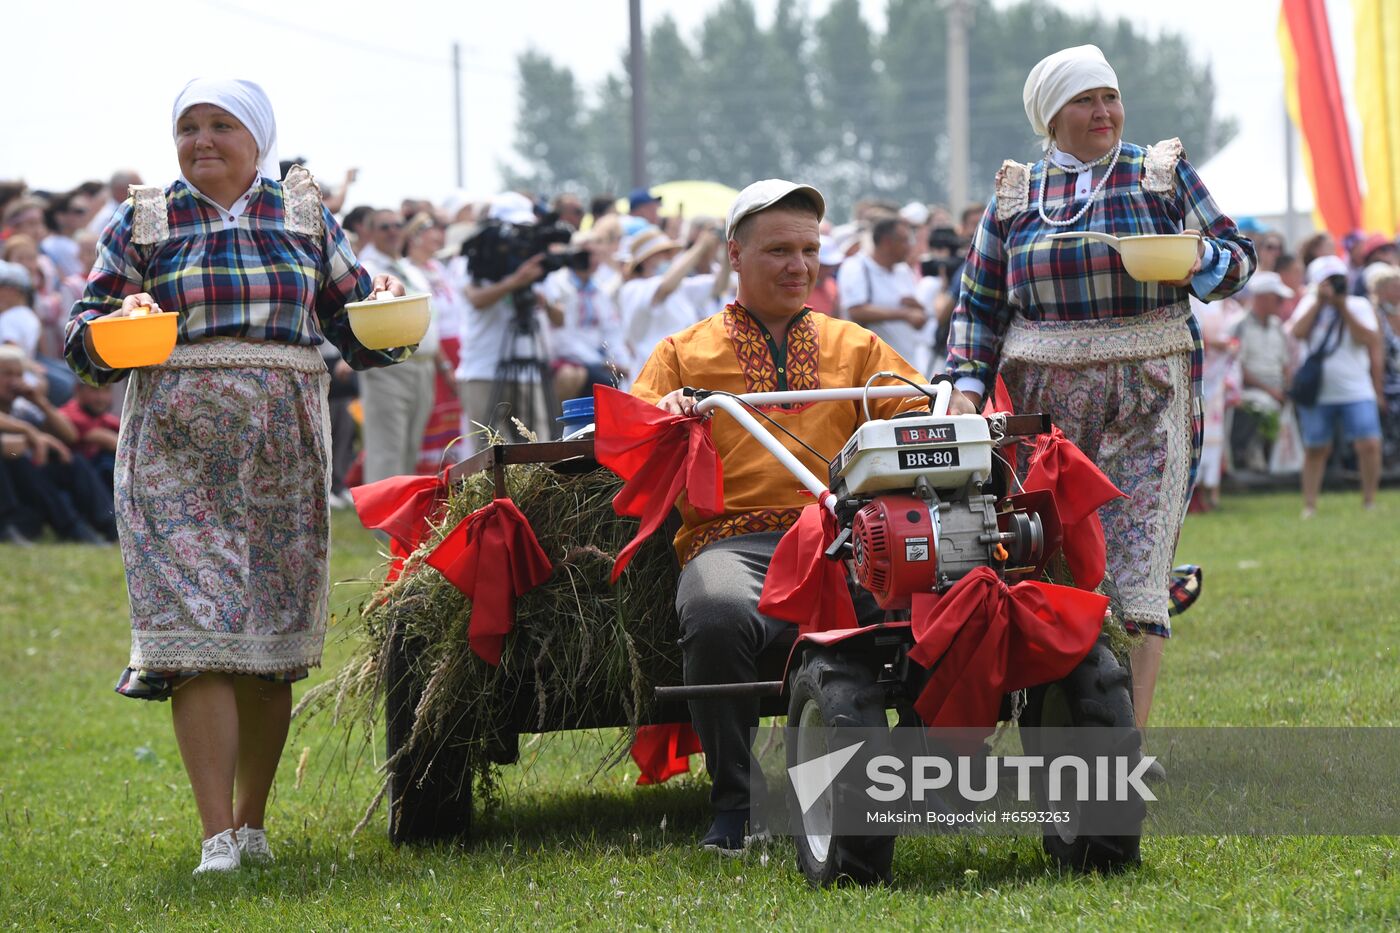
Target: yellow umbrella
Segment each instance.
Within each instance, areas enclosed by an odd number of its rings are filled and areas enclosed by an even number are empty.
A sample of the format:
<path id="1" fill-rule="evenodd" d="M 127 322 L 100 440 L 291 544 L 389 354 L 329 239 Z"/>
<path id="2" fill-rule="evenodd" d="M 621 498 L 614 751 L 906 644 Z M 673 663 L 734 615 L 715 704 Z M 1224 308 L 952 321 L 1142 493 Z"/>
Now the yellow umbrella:
<path id="1" fill-rule="evenodd" d="M 724 219 L 738 194 L 737 190 L 717 182 L 698 180 L 681 180 L 651 186 L 649 191 L 662 199 L 660 215 L 666 217 L 682 215 L 687 218 L 706 216 Z M 617 210 L 622 213 L 627 213 L 630 207 L 626 198 L 621 198 L 617 203 Z"/>

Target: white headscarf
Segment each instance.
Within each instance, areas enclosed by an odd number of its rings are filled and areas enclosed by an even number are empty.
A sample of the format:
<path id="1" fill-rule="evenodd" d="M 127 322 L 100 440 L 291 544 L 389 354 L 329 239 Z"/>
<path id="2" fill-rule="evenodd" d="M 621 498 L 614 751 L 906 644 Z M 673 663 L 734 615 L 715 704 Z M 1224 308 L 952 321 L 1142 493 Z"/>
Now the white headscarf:
<path id="1" fill-rule="evenodd" d="M 280 180 L 280 166 L 277 149 L 277 136 L 275 118 L 270 100 L 260 86 L 254 82 L 240 79 L 217 79 L 199 78 L 190 81 L 178 95 L 172 110 L 172 136 L 176 136 L 176 124 L 183 113 L 197 104 L 211 104 L 219 107 L 231 114 L 251 133 L 257 145 L 259 174 L 275 181 Z"/>
<path id="2" fill-rule="evenodd" d="M 1050 138 L 1049 123 L 1064 105 L 1083 92 L 1103 87 L 1118 90 L 1118 78 L 1099 48 L 1093 45 L 1084 45 L 1059 51 L 1043 59 L 1031 70 L 1023 88 L 1023 105 L 1034 132 L 1041 138 L 1048 149 Z"/>

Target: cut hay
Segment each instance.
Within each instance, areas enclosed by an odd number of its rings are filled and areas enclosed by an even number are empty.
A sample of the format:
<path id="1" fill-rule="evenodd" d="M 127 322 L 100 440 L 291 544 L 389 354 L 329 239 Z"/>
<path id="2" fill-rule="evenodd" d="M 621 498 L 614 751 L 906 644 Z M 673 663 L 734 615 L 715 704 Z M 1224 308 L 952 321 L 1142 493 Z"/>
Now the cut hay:
<path id="1" fill-rule="evenodd" d="M 417 695 L 412 726 L 405 743 L 383 767 L 386 780 L 403 755 L 414 762 L 415 774 L 426 774 L 436 767 L 448 770 L 450 780 L 474 777 L 478 795 L 493 800 L 493 762 L 511 754 L 517 732 L 608 726 L 629 726 L 614 753 L 624 755 L 632 731 L 647 720 L 655 685 L 680 683 L 678 628 L 674 607 L 678 571 L 667 535 L 657 534 L 643 545 L 616 586 L 608 584 L 614 558 L 636 532 L 637 522 L 616 517 L 610 504 L 622 481 L 604 469 L 567 476 L 539 464 L 506 467 L 507 493 L 530 522 L 555 571 L 550 580 L 516 601 L 514 629 L 506 639 L 500 667 L 488 665 L 467 646 L 471 604 L 454 585 L 422 561 L 435 545 L 467 515 L 493 500 L 490 474 L 478 474 L 455 487 L 441 520 L 405 564 L 403 576 L 374 593 L 358 610 L 360 635 L 352 655 L 330 680 L 307 692 L 295 714 L 326 716 L 372 743 L 384 718 L 386 694 L 390 691 L 390 651 L 402 639 L 410 695 Z M 365 820 L 384 796 L 382 786 Z"/>

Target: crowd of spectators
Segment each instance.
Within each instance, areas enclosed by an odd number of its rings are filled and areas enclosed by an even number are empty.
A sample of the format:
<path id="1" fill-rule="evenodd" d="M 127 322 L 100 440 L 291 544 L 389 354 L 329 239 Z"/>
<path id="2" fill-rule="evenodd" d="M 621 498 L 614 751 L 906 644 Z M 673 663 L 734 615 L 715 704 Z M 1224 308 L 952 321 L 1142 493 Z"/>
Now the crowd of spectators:
<path id="1" fill-rule="evenodd" d="M 409 363 L 357 374 L 327 345 L 333 444 L 332 505 L 349 507 L 348 487 L 397 474 L 435 472 L 481 445 L 486 428 L 505 440 L 557 437 L 560 403 L 604 384 L 627 388 L 657 342 L 721 309 L 736 293 L 718 217 L 679 216 L 645 188 L 624 198 L 506 192 L 479 203 L 457 195 L 440 204 L 409 197 L 396 207 L 352 205 L 353 172 L 323 192 L 368 272 L 394 274 L 413 292 L 430 294 L 434 322 Z M 1204 344 L 1205 450 L 1195 508 L 1214 508 L 1225 475 L 1303 474 L 1305 514 L 1311 514 L 1324 468 L 1356 472 L 1371 503 L 1382 462 L 1400 463 L 1400 265 L 1396 241 L 1382 234 L 1355 234 L 1339 246 L 1324 232 L 1290 245 L 1279 232 L 1244 225 L 1258 248 L 1259 270 L 1240 298 L 1195 306 Z M 79 385 L 62 359 L 62 329 L 94 261 L 98 236 L 138 174 L 123 170 L 64 193 L 30 191 L 22 182 L 0 185 L 0 540 L 23 545 L 49 529 L 61 539 L 99 544 L 113 540 L 111 475 L 122 392 Z M 818 277 L 809 302 L 816 311 L 852 320 L 876 332 L 923 373 L 942 372 L 952 310 L 958 300 L 962 262 L 985 206 L 972 204 L 955 214 L 941 205 L 858 201 L 847 223 L 823 222 Z M 493 279 L 475 273 L 462 248 L 485 227 L 505 224 L 517 230 L 558 220 L 572 235 Z M 1316 406 L 1293 406 L 1287 390 L 1306 354 L 1320 349 L 1328 354 L 1326 387 Z"/>

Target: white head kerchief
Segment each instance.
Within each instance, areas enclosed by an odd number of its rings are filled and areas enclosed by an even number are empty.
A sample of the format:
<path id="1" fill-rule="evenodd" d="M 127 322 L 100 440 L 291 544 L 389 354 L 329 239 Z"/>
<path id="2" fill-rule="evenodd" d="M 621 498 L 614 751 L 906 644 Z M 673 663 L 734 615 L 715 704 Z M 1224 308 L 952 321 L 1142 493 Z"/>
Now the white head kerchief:
<path id="1" fill-rule="evenodd" d="M 1050 135 L 1049 123 L 1062 107 L 1077 95 L 1089 90 L 1102 87 L 1118 89 L 1118 78 L 1098 47 L 1091 44 L 1060 50 L 1043 59 L 1031 70 L 1023 88 L 1023 102 L 1025 111 L 1034 131 L 1048 148 Z"/>
<path id="2" fill-rule="evenodd" d="M 180 116 L 191 107 L 200 104 L 213 104 L 232 114 L 251 133 L 257 145 L 259 174 L 275 181 L 280 180 L 280 166 L 278 157 L 276 123 L 271 103 L 263 89 L 255 82 L 239 79 L 218 79 L 199 78 L 190 81 L 178 95 L 172 110 L 172 133 L 173 137 Z"/>

